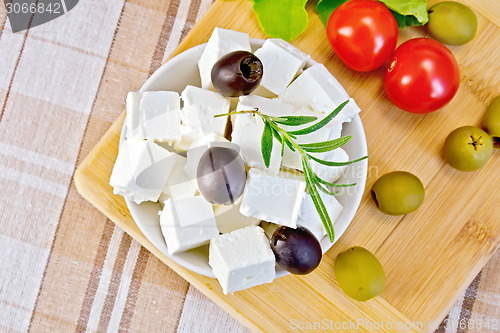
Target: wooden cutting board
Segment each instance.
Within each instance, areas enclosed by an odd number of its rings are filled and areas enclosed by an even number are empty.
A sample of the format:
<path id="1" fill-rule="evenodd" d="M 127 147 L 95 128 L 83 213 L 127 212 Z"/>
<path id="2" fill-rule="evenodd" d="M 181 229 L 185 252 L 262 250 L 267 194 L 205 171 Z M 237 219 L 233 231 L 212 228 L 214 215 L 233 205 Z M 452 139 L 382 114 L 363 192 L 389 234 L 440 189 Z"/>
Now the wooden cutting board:
<path id="1" fill-rule="evenodd" d="M 363 74 L 354 72 L 345 67 L 329 47 L 324 30 L 312 4 L 308 5 L 310 22 L 306 31 L 293 44 L 310 54 L 316 60 L 326 65 L 362 109 L 361 117 L 366 131 L 370 159 L 367 185 L 359 210 L 347 231 L 324 257 L 319 268 L 307 276 L 286 276 L 266 285 L 224 296 L 217 281 L 191 272 L 172 261 L 158 251 L 143 235 L 131 217 L 122 197 L 113 195 L 108 183 L 113 164 L 116 158 L 120 133 L 125 114 L 120 116 L 77 170 L 74 180 L 81 195 L 179 274 L 254 332 L 302 331 L 315 324 L 316 331 L 333 329 L 357 332 L 382 331 L 433 331 L 500 244 L 500 151 L 496 151 L 488 164 L 479 171 L 468 173 L 458 172 L 444 162 L 441 152 L 443 143 L 448 133 L 461 125 L 479 125 L 487 104 L 500 93 L 500 23 L 500 2 L 487 0 L 463 0 L 476 11 L 479 23 L 476 39 L 464 46 L 450 48 L 457 58 L 461 72 L 461 86 L 453 101 L 440 111 L 426 115 L 417 115 L 404 112 L 392 105 L 384 95 L 382 86 L 383 70 Z M 380 259 L 387 275 L 386 290 L 378 297 L 363 303 L 351 300 L 339 288 L 333 276 L 333 260 L 338 253 L 353 245 L 365 246 Z M 426 188 L 426 200 L 416 212 L 402 217 L 387 216 L 379 212 L 371 199 L 369 189 L 379 176 L 394 170 L 407 170 L 419 176 Z M 206 41 L 215 26 L 246 32 L 255 38 L 264 38 L 247 0 L 235 1 L 217 1 L 203 19 L 195 26 L 177 49 L 176 54 Z M 398 43 L 414 37 L 427 36 L 424 27 L 401 29 Z"/>

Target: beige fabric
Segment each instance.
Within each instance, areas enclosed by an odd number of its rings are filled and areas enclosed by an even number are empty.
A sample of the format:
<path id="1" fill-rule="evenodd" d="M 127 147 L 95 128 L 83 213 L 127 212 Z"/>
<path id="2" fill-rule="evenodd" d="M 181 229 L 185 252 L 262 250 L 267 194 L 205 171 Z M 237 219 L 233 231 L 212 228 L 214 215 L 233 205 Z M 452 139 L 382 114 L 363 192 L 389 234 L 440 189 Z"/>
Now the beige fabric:
<path id="1" fill-rule="evenodd" d="M 246 332 L 242 326 L 158 260 L 79 196 L 72 181 L 74 169 L 123 110 L 126 92 L 138 89 L 172 52 L 183 37 L 210 6 L 212 0 L 105 0 L 81 0 L 75 8 L 58 19 L 27 31 L 14 34 L 6 21 L 4 7 L 0 5 L 0 189 L 0 204 L 2 215 L 0 230 L 0 331 L 65 332 L 69 331 L 194 332 Z M 455 306 L 439 330 L 443 332 L 465 331 L 460 326 L 461 322 L 477 323 L 488 320 L 498 328 L 500 315 L 500 251 L 494 257 Z M 487 332 L 483 329 L 470 328 L 471 332 Z"/>

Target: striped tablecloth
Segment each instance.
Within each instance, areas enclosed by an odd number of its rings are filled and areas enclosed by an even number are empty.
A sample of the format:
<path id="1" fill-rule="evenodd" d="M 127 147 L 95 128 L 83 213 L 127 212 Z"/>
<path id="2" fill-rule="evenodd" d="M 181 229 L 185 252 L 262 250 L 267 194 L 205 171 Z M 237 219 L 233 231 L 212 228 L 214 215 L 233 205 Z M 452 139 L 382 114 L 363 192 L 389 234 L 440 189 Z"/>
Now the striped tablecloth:
<path id="1" fill-rule="evenodd" d="M 242 326 L 147 251 L 80 197 L 72 180 L 75 168 L 123 110 L 126 93 L 138 89 L 171 53 L 183 37 L 208 9 L 212 0 L 82 0 L 71 11 L 55 20 L 23 32 L 12 33 L 4 6 L 0 5 L 0 204 L 2 220 L 0 227 L 0 331 L 66 332 L 70 331 L 199 332 L 246 332 Z M 500 315 L 500 255 L 498 251 L 456 304 L 439 330 L 443 332 L 490 331 L 486 329 L 466 329 L 462 323 L 485 321 L 498 322 Z"/>

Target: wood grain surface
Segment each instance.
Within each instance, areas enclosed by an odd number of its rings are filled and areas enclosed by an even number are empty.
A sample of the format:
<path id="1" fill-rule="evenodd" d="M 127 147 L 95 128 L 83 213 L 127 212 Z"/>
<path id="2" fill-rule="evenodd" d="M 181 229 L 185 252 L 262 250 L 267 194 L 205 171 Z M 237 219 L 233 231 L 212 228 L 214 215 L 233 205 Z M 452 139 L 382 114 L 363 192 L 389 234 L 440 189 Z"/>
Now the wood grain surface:
<path id="1" fill-rule="evenodd" d="M 393 327 L 383 326 L 379 331 L 393 331 L 398 323 L 411 323 L 397 331 L 433 331 L 500 244 L 500 167 L 500 152 L 496 151 L 487 165 L 476 172 L 461 173 L 448 166 L 442 157 L 442 145 L 448 133 L 462 125 L 479 125 L 486 107 L 495 96 L 500 95 L 500 18 L 494 14 L 500 12 L 500 1 L 468 0 L 463 2 L 475 9 L 479 23 L 476 38 L 467 45 L 450 48 L 457 58 L 461 72 L 461 84 L 457 94 L 450 104 L 438 112 L 426 115 L 407 114 L 391 104 L 384 95 L 382 84 L 383 69 L 368 73 L 356 73 L 344 66 L 328 45 L 324 29 L 312 4 L 308 4 L 310 22 L 306 31 L 292 43 L 326 66 L 359 104 L 368 142 L 369 172 L 365 192 L 357 214 L 344 235 L 325 255 L 319 268 L 307 276 L 286 276 L 266 285 L 224 296 L 217 281 L 191 272 L 162 255 L 143 235 L 131 217 L 123 198 L 112 194 L 109 178 L 117 153 L 119 138 L 125 112 L 113 125 L 79 167 L 75 175 L 75 182 L 81 195 L 188 281 L 253 331 L 302 331 L 291 326 L 291 322 L 321 322 L 324 318 L 329 324 L 357 322 L 358 326 L 347 327 L 347 331 L 370 332 L 370 323 L 390 322 Z M 378 297 L 363 303 L 350 300 L 339 288 L 333 276 L 333 259 L 340 252 L 353 245 L 365 246 L 380 259 L 387 275 L 386 290 Z M 417 174 L 426 188 L 426 200 L 416 212 L 402 217 L 387 216 L 379 212 L 371 199 L 369 190 L 377 177 L 394 170 L 404 170 Z M 177 49 L 175 54 L 206 41 L 215 26 L 246 32 L 255 38 L 264 38 L 247 0 L 216 2 L 204 18 L 196 24 Z M 399 43 L 411 38 L 429 35 L 422 26 L 400 30 Z"/>

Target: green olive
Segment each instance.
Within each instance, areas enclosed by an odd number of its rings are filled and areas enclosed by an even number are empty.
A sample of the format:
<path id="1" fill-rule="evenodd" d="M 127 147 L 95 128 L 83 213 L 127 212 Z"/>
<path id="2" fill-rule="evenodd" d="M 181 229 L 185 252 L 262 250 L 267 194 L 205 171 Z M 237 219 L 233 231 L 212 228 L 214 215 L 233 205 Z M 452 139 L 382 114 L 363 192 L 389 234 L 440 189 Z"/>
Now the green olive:
<path id="1" fill-rule="evenodd" d="M 425 195 L 424 186 L 418 177 L 408 172 L 400 171 L 396 171 L 384 175 L 377 180 L 373 185 L 371 191 L 373 197 L 379 210 L 386 214 L 393 215 L 403 215 L 414 211 L 420 206 L 424 199 Z"/>
<path id="2" fill-rule="evenodd" d="M 462 45 L 472 40 L 476 34 L 477 28 L 477 18 L 474 12 L 468 7 L 461 3 L 453 1 L 444 1 L 433 5 L 429 10 L 429 15 L 428 30 L 433 37 L 444 44 L 453 45 Z"/>
<path id="3" fill-rule="evenodd" d="M 489 106 L 484 116 L 483 125 L 486 130 L 490 136 L 500 138 L 500 96 L 497 96 L 492 102 Z"/>
<path id="4" fill-rule="evenodd" d="M 355 246 L 341 253 L 336 257 L 334 265 L 334 271 L 335 277 L 341 288 L 347 295 L 359 301 L 365 301 L 380 294 L 385 289 L 385 274 L 382 266 L 377 258 L 369 251 L 363 247 Z"/>
<path id="5" fill-rule="evenodd" d="M 449 164 L 456 169 L 462 171 L 473 171 L 478 169 L 485 165 L 491 156 L 493 148 L 493 142 L 490 136 L 480 128 L 472 126 L 465 126 L 456 129 L 448 135 L 444 145 L 444 157 Z"/>

